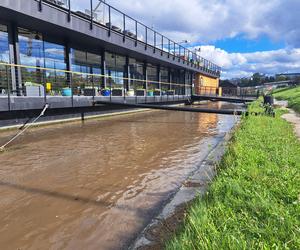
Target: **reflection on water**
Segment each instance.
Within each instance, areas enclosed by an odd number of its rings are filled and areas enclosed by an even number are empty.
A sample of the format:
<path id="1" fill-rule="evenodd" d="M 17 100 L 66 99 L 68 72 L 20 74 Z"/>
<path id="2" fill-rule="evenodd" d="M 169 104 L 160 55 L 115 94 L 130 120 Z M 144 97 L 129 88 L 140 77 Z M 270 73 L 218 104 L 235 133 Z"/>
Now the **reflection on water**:
<path id="1" fill-rule="evenodd" d="M 212 114 L 203 114 L 183 112 L 156 111 L 91 121 L 84 123 L 73 123 L 33 129 L 20 138 L 9 150 L 0 155 L 1 166 L 0 171 L 0 245 L 3 249 L 116 249 L 126 246 L 149 221 L 188 175 L 197 168 L 197 164 L 206 156 L 210 148 L 218 142 L 220 136 L 234 125 L 235 117 Z M 13 132 L 0 133 L 0 143 L 6 141 Z M 214 108 L 221 104 L 215 103 L 208 105 Z"/>

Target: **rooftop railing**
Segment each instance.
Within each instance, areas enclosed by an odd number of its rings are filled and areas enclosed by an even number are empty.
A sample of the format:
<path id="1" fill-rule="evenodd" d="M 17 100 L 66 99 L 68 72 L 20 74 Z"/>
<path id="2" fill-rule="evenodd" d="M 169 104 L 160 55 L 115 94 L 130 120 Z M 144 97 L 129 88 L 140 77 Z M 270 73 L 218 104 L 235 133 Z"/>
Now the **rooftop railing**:
<path id="1" fill-rule="evenodd" d="M 168 57 L 196 68 L 213 75 L 219 76 L 221 71 L 219 66 L 200 56 L 195 52 L 175 42 L 158 32 L 115 8 L 101 0 L 36 0 L 38 3 L 41 11 L 44 3 L 57 7 L 66 11 L 70 20 L 72 15 L 74 15 L 90 22 L 91 30 L 94 25 L 100 25 L 109 31 L 108 32 L 109 37 L 112 32 L 123 36 L 124 43 L 127 38 L 134 40 L 136 47 L 138 43 L 144 43 L 145 49 L 152 48 L 154 53 L 158 50 L 161 54 L 167 53 Z"/>

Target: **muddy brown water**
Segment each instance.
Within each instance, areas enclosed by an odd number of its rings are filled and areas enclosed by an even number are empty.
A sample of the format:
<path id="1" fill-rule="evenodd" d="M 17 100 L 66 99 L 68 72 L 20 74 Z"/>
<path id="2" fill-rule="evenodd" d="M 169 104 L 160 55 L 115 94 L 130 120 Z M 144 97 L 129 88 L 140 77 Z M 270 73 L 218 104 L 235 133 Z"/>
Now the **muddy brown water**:
<path id="1" fill-rule="evenodd" d="M 223 135 L 233 127 L 235 120 L 234 116 L 166 111 L 152 111 L 154 112 L 141 113 L 95 120 L 56 125 L 31 129 L 13 143 L 8 150 L 0 154 L 0 249 L 125 249 L 146 225 L 153 218 L 172 195 L 180 186 Z M 0 132 L 0 144 L 4 143 L 16 131 Z M 214 103 L 203 106 L 214 107 L 231 107 L 227 104 Z"/>

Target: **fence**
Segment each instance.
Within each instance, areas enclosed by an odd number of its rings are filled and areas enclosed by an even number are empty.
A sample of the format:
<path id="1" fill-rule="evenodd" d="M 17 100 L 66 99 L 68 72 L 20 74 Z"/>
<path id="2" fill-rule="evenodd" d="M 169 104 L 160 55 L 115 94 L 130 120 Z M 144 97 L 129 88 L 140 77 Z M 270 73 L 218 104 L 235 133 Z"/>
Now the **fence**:
<path id="1" fill-rule="evenodd" d="M 182 84 L 175 82 L 167 82 L 138 79 L 127 77 L 87 73 L 56 69 L 33 66 L 20 65 L 4 63 L 0 63 L 0 110 L 33 109 L 42 107 L 45 103 L 49 103 L 53 107 L 67 107 L 90 106 L 96 100 L 124 101 L 134 103 L 138 103 L 179 100 L 185 99 L 191 95 L 191 84 Z M 22 71 L 22 79 L 17 79 L 17 75 L 15 71 Z M 20 86 L 13 86 L 17 82 L 21 82 Z M 12 80 L 12 76 L 16 78 Z"/>
<path id="2" fill-rule="evenodd" d="M 196 93 L 194 93 L 198 95 L 213 96 L 233 97 L 258 97 L 259 95 L 259 90 L 254 87 L 242 88 L 238 87 L 234 88 L 228 87 L 215 87 L 205 86 L 201 86 L 197 88 L 196 89 Z"/>
<path id="3" fill-rule="evenodd" d="M 76 0 L 35 0 L 38 2 L 41 12 L 44 4 L 52 6 L 65 12 L 69 21 L 74 15 L 90 22 L 91 29 L 95 25 L 99 25 L 107 30 L 109 37 L 112 32 L 121 36 L 123 36 L 123 40 L 128 39 L 134 40 L 136 44 L 141 43 L 145 45 L 145 48 L 150 47 L 154 50 L 159 50 L 161 54 L 166 53 L 174 59 L 182 60 L 191 65 L 206 72 L 214 74 L 219 76 L 221 69 L 220 67 L 200 56 L 195 52 L 175 42 L 131 17 L 108 4 L 104 1 L 96 0 L 86 0 L 82 1 Z"/>

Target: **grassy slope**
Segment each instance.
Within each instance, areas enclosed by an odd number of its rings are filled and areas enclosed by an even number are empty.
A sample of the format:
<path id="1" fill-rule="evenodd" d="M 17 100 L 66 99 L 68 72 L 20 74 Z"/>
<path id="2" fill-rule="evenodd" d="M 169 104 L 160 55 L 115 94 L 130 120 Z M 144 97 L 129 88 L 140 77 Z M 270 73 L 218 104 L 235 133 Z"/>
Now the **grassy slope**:
<path id="1" fill-rule="evenodd" d="M 297 88 L 291 88 L 280 90 L 280 89 L 275 91 L 273 94 L 274 95 L 276 99 L 283 100 L 287 100 L 289 104 L 289 107 L 293 108 L 296 111 L 300 113 L 300 87 L 295 87 Z"/>
<path id="2" fill-rule="evenodd" d="M 188 212 L 182 230 L 167 244 L 166 249 L 292 249 L 300 249 L 300 199 L 299 195 L 300 189 L 300 145 L 293 133 L 291 125 L 278 116 L 276 118 L 251 116 L 243 119 L 240 127 L 235 134 L 227 151 L 220 165 L 220 171 L 205 197 L 197 199 Z M 252 105 L 251 109 L 258 109 Z"/>

